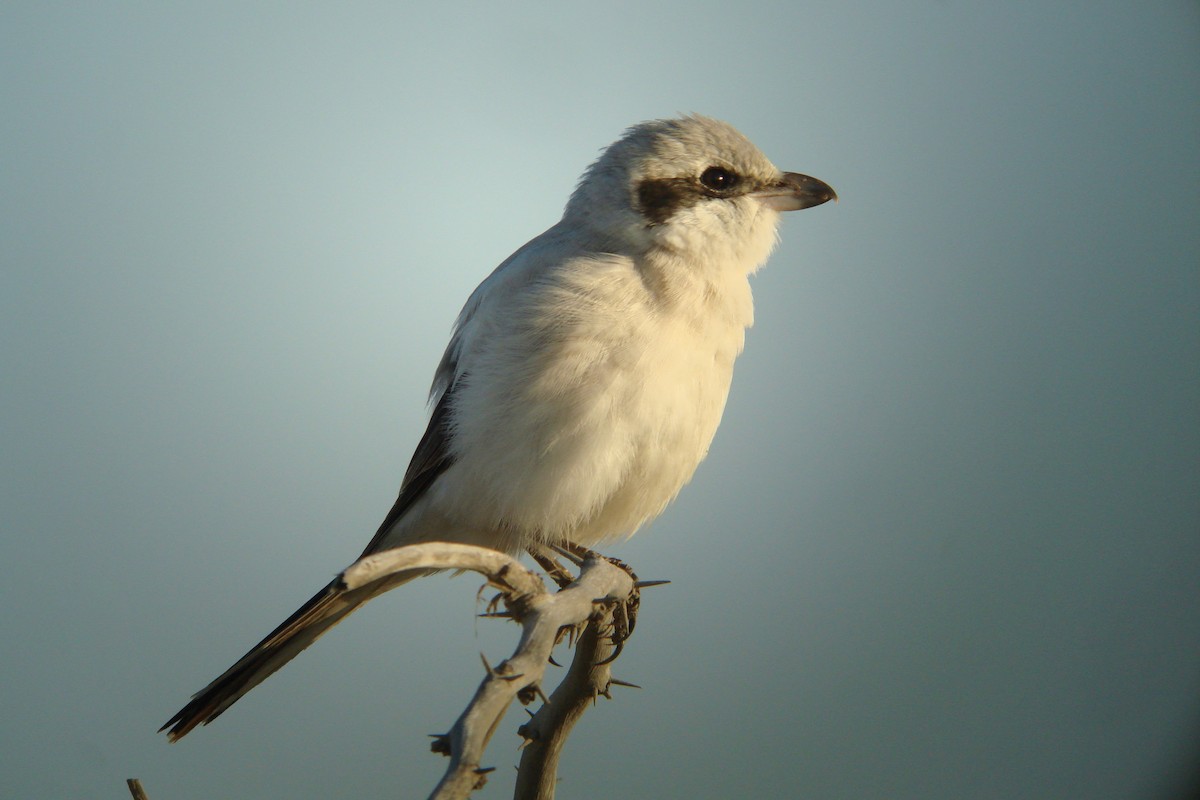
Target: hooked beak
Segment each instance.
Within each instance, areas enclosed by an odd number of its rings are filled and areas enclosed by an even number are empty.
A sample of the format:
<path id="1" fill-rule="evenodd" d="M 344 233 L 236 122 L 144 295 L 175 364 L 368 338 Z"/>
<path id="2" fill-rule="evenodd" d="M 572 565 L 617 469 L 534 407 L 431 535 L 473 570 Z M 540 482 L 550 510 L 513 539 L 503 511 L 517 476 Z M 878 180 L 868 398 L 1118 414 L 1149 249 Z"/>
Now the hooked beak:
<path id="1" fill-rule="evenodd" d="M 817 206 L 832 200 L 836 202 L 838 198 L 835 191 L 827 184 L 820 180 L 803 174 L 785 172 L 777 182 L 751 194 L 758 198 L 768 207 L 779 212 L 798 210 Z"/>

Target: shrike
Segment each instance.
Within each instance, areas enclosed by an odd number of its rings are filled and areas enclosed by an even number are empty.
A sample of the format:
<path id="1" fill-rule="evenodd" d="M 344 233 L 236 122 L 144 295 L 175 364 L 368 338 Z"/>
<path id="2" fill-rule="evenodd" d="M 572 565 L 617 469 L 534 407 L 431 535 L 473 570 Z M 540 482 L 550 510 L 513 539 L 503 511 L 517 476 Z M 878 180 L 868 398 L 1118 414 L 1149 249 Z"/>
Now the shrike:
<path id="1" fill-rule="evenodd" d="M 775 243 L 779 213 L 819 205 L 837 197 L 830 186 L 812 177 L 778 170 L 749 140 L 725 122 L 695 115 L 634 125 L 586 170 L 557 224 L 516 251 L 482 282 L 465 303 L 434 377 L 431 393 L 432 415 L 401 484 L 398 498 L 362 555 L 420 542 L 451 541 L 513 552 L 559 542 L 588 546 L 630 534 L 665 509 L 705 457 L 724 409 L 734 364 L 753 316 L 749 277 L 767 258 Z M 402 574 L 350 591 L 330 583 L 163 725 L 172 742 L 213 719 L 368 599 L 425 572 Z"/>

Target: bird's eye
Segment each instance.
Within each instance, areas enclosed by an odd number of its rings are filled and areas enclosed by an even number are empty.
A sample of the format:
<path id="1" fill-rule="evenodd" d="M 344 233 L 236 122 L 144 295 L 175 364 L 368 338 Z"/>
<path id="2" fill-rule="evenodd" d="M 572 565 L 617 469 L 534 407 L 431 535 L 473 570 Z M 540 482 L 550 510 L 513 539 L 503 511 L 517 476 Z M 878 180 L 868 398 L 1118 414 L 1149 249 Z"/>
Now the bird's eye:
<path id="1" fill-rule="evenodd" d="M 699 179 L 702 185 L 711 190 L 719 192 L 727 191 L 735 186 L 738 181 L 738 176 L 729 170 L 718 166 L 710 166 L 701 175 Z"/>

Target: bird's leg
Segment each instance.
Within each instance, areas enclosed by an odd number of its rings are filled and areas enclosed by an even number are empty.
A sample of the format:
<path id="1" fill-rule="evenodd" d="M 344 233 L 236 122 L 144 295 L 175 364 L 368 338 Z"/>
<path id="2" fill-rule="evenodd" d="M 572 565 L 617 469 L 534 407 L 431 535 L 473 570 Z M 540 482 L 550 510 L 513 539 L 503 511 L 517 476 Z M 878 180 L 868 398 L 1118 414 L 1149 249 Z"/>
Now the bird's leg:
<path id="1" fill-rule="evenodd" d="M 556 584 L 561 590 L 573 583 L 576 578 L 572 573 L 555 558 L 553 550 L 543 545 L 533 545 L 525 549 L 531 557 Z M 561 629 L 556 637 L 555 646 L 559 644 L 564 637 L 569 637 L 572 647 L 576 638 L 582 631 L 583 623 L 579 626 L 571 626 Z M 560 666 L 551 655 L 549 661 L 556 666 Z"/>
<path id="2" fill-rule="evenodd" d="M 554 556 L 552 551 L 542 545 L 535 545 L 527 548 L 527 552 L 531 557 L 556 584 L 560 589 L 565 588 L 576 579 Z"/>

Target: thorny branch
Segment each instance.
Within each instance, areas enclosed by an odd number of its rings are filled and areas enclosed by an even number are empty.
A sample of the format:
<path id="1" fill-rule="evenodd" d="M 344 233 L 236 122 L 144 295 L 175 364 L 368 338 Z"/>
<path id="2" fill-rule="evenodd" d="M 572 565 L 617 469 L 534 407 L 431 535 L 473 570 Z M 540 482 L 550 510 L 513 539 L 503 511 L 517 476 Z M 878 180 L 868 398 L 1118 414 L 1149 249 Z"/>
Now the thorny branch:
<path id="1" fill-rule="evenodd" d="M 517 732 L 526 739 L 514 796 L 519 800 L 553 800 L 558 757 L 573 726 L 598 695 L 608 697 L 611 685 L 635 686 L 610 677 L 610 667 L 633 628 L 639 600 L 639 588 L 661 582 L 639 582 L 626 566 L 581 549 L 561 552 L 579 567 L 576 577 L 547 552 L 536 553 L 534 557 L 561 588 L 554 594 L 549 593 L 540 577 L 510 556 L 490 549 L 452 543 L 434 542 L 382 551 L 359 560 L 338 576 L 343 589 L 352 590 L 395 573 L 418 569 L 470 570 L 482 574 L 497 591 L 506 611 L 483 615 L 511 618 L 522 626 L 521 636 L 513 656 L 494 666 L 483 660 L 486 674 L 475 695 L 448 733 L 436 736 L 431 749 L 450 758 L 446 772 L 430 796 L 431 800 L 461 800 L 483 786 L 493 768 L 481 766 L 485 748 L 515 697 L 526 705 L 539 697 L 544 703 Z M 576 640 L 575 655 L 564 679 L 548 699 L 541 685 L 554 648 L 565 633 Z M 147 797 L 136 778 L 126 782 L 135 800 Z"/>
<path id="2" fill-rule="evenodd" d="M 591 553 L 584 555 L 577 578 L 555 594 L 548 593 L 540 578 L 511 557 L 489 549 L 443 543 L 433 543 L 400 548 L 369 556 L 347 569 L 340 578 L 351 589 L 395 572 L 421 567 L 467 569 L 482 573 L 501 594 L 507 613 L 522 626 L 522 636 L 512 657 L 494 666 L 484 663 L 487 672 L 474 697 L 447 734 L 435 738 L 433 749 L 451 757 L 446 773 L 430 797 L 434 800 L 463 799 L 482 786 L 490 769 L 481 767 L 484 750 L 514 698 L 526 705 L 539 696 L 545 704 L 519 732 L 526 740 L 514 796 L 520 800 L 549 800 L 554 797 L 558 756 L 574 724 L 598 695 L 608 696 L 612 680 L 608 667 L 631 630 L 638 603 L 638 587 L 629 569 Z M 563 631 L 580 631 L 574 658 L 565 678 L 547 701 L 541 683 L 553 649 Z"/>

